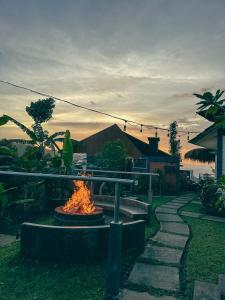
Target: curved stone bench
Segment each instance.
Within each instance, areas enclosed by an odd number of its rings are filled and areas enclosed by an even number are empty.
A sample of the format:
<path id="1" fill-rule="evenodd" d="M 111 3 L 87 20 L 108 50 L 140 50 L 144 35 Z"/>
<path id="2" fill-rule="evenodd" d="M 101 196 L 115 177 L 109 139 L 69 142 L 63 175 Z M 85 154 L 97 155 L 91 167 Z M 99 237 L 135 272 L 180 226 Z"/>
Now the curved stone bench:
<path id="1" fill-rule="evenodd" d="M 128 198 L 125 198 L 121 197 L 120 200 L 120 212 L 125 215 L 132 219 L 136 220 L 141 219 L 147 220 L 150 214 L 151 206 L 151 205 L 140 201 Z M 109 210 L 113 211 L 114 209 L 114 202 L 115 200 L 114 196 L 102 195 L 93 195 L 93 199 L 96 205 L 102 207 L 104 211 L 105 210 Z"/>
<path id="2" fill-rule="evenodd" d="M 26 257 L 42 259 L 73 260 L 78 261 L 84 258 L 100 258 L 107 255 L 108 239 L 110 226 L 108 225 L 76 227 L 70 226 L 58 226 L 44 225 L 33 223 L 23 223 L 21 229 L 21 254 Z M 140 253 L 144 250 L 145 238 L 145 220 L 139 220 L 123 224 L 122 228 L 122 245 L 123 251 L 130 249 L 135 249 Z"/>

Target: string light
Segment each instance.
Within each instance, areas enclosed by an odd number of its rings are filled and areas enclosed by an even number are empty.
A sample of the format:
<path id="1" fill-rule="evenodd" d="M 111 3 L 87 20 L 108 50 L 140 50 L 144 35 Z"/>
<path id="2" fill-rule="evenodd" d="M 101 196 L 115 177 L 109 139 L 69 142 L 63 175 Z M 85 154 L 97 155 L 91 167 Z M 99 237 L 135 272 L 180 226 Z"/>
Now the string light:
<path id="1" fill-rule="evenodd" d="M 190 139 L 190 135 L 189 134 L 191 133 L 188 132 L 187 138 L 188 142 Z"/>
<path id="2" fill-rule="evenodd" d="M 170 131 L 168 129 L 167 133 L 167 137 L 170 137 Z"/>
<path id="3" fill-rule="evenodd" d="M 158 128 L 156 126 L 155 128 L 155 136 L 157 139 L 158 135 L 158 130 L 157 132 Z"/>
<path id="4" fill-rule="evenodd" d="M 153 125 L 145 124 L 130 120 L 125 120 L 121 117 L 117 116 L 101 111 L 86 107 L 61 98 L 51 95 L 34 90 L 30 88 L 19 85 L 16 84 L 8 81 L 2 80 L 0 80 L 0 83 L 9 85 L 13 87 L 25 90 L 35 94 L 43 96 L 49 98 L 53 98 L 54 100 L 66 103 L 76 107 L 107 116 L 121 121 L 125 122 L 124 129 L 125 132 L 127 128 L 127 122 L 131 125 L 141 126 L 140 132 L 143 132 L 143 127 L 150 128 L 155 128 L 156 132 L 155 135 L 158 136 L 158 134 L 157 130 L 166 131 L 164 130 L 168 131 L 168 129 L 164 127 L 156 127 Z M 201 132 L 193 131 L 177 130 L 178 133 L 182 133 L 189 136 L 190 133 L 197 134 Z M 169 138 L 169 134 L 168 132 L 168 136 Z"/>
<path id="5" fill-rule="evenodd" d="M 127 127 L 126 123 L 127 125 L 127 120 L 124 120 L 125 124 L 124 125 L 124 131 L 126 131 Z"/>

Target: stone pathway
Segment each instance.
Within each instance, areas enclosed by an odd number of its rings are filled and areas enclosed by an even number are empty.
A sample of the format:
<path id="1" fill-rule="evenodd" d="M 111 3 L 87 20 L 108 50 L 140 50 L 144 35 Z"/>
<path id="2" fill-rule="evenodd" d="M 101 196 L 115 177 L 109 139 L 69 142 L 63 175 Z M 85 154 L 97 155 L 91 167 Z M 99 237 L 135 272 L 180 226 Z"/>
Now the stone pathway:
<path id="1" fill-rule="evenodd" d="M 192 195 L 189 194 L 172 199 L 169 203 L 162 205 L 156 209 L 155 213 L 160 225 L 160 229 L 156 235 L 147 243 L 144 253 L 139 257 L 132 270 L 128 279 L 127 289 L 122 292 L 122 300 L 130 300 L 134 299 L 147 300 L 171 300 L 180 299 L 181 291 L 180 285 L 182 278 L 180 278 L 181 270 L 181 261 L 184 250 L 189 237 L 189 227 L 178 214 L 178 209 L 185 205 L 193 199 Z"/>
<path id="2" fill-rule="evenodd" d="M 10 245 L 11 243 L 16 241 L 16 236 L 12 235 L 0 234 L 0 247 Z"/>

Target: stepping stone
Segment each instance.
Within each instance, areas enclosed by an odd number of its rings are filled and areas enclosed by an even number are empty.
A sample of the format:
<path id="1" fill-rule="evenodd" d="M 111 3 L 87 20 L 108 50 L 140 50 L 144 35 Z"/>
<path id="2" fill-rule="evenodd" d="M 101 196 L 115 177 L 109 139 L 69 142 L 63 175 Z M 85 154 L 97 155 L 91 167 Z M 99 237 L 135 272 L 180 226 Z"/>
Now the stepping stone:
<path id="1" fill-rule="evenodd" d="M 179 209 L 182 205 L 175 204 L 171 203 L 163 205 L 160 207 L 166 208 L 164 207 L 168 208 Z"/>
<path id="2" fill-rule="evenodd" d="M 172 233 L 185 235 L 189 236 L 189 230 L 188 226 L 184 223 L 183 224 L 179 223 L 163 222 L 160 225 L 161 231 Z"/>
<path id="3" fill-rule="evenodd" d="M 190 203 L 195 204 L 201 205 L 202 204 L 201 201 L 193 201 Z"/>
<path id="4" fill-rule="evenodd" d="M 182 205 L 182 206 L 190 202 L 188 201 L 182 201 L 174 200 L 169 203 L 172 203 Z"/>
<path id="5" fill-rule="evenodd" d="M 184 248 L 188 239 L 188 237 L 186 236 L 177 235 L 169 233 L 167 233 L 159 231 L 154 237 L 152 240 L 163 244 L 166 246 L 169 246 L 175 248 Z"/>
<path id="6" fill-rule="evenodd" d="M 220 294 L 223 298 L 225 295 L 225 275 L 223 274 L 219 274 L 219 288 Z"/>
<path id="7" fill-rule="evenodd" d="M 214 216 L 202 215 L 201 219 L 206 220 L 212 221 L 225 223 L 225 218 L 219 217 Z"/>
<path id="8" fill-rule="evenodd" d="M 220 300 L 219 288 L 218 285 L 206 282 L 199 281 L 195 281 L 195 285 L 194 289 L 193 300 Z"/>
<path id="9" fill-rule="evenodd" d="M 204 215 L 200 213 L 186 211 L 182 211 L 181 214 L 183 216 L 191 217 L 196 218 L 202 218 Z"/>
<path id="10" fill-rule="evenodd" d="M 156 210 L 156 213 L 160 212 L 161 213 L 178 214 L 177 213 L 177 209 L 169 208 L 165 208 L 160 206 L 160 208 L 159 206 Z"/>
<path id="11" fill-rule="evenodd" d="M 179 272 L 178 268 L 174 267 L 163 266 L 157 265 L 151 265 L 143 263 L 136 263 L 129 277 L 128 282 L 132 284 L 142 285 L 143 286 L 152 287 L 158 289 L 163 289 L 169 291 L 178 291 L 179 289 Z"/>
<path id="12" fill-rule="evenodd" d="M 179 207 L 184 204 L 178 203 L 170 202 L 168 203 L 167 203 L 164 205 L 163 206 L 171 205 L 175 207 Z"/>
<path id="13" fill-rule="evenodd" d="M 144 252 L 140 257 L 140 258 L 148 260 L 154 260 L 165 263 L 170 263 L 179 264 L 180 262 L 183 251 L 182 250 L 174 249 L 166 247 L 162 247 L 154 245 L 147 245 Z"/>
<path id="14" fill-rule="evenodd" d="M 13 235 L 0 234 L 0 247 L 2 246 L 6 246 L 11 244 L 12 243 L 16 241 L 16 237 Z"/>
<path id="15" fill-rule="evenodd" d="M 167 296 L 153 296 L 145 292 L 140 292 L 128 290 L 124 290 L 123 293 L 122 300 L 177 300 L 173 297 Z"/>
<path id="16" fill-rule="evenodd" d="M 158 213 L 156 213 L 156 216 L 159 222 L 177 222 L 184 223 L 182 219 L 177 215 L 172 214 L 168 214 L 162 213 L 164 214 Z"/>

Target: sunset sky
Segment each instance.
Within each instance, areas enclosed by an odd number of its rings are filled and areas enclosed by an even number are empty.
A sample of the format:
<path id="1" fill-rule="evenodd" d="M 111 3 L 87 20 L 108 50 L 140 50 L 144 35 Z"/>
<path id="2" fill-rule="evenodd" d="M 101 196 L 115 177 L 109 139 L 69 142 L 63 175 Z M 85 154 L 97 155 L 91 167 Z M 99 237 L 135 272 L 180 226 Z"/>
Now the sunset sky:
<path id="1" fill-rule="evenodd" d="M 166 127 L 171 121 L 176 120 L 183 129 L 201 131 L 210 124 L 195 114 L 196 110 L 196 98 L 192 96 L 192 92 L 202 92 L 209 89 L 213 91 L 218 88 L 225 89 L 225 0 L 219 0 L 112 0 L 80 0 L 72 1 L 40 0 L 24 1 L 0 0 L 0 79 L 9 81 L 69 100 L 75 103 L 143 123 Z M 50 132 L 70 129 L 74 139 L 81 139 L 116 122 L 115 120 L 61 103 L 57 101 L 54 117 L 46 127 Z M 31 123 L 24 110 L 26 105 L 40 97 L 24 91 L 0 84 L 0 114 L 7 113 L 30 127 Z M 0 128 L 0 138 L 5 137 L 12 138 L 25 137 L 18 128 L 12 125 Z M 146 141 L 146 137 L 155 133 L 146 129 L 141 135 L 138 128 L 128 126 L 128 132 Z M 161 148 L 167 150 L 168 144 L 167 137 L 159 132 L 161 139 Z M 183 152 L 190 148 L 184 137 L 182 140 Z"/>

